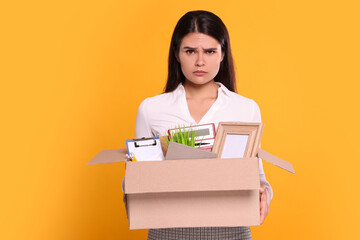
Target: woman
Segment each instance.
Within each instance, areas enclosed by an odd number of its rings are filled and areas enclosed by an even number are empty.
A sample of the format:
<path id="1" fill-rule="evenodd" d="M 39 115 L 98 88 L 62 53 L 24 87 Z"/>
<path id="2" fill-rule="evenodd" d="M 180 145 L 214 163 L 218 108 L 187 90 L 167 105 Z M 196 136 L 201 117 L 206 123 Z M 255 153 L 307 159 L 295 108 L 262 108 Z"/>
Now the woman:
<path id="1" fill-rule="evenodd" d="M 235 76 L 228 32 L 221 19 L 212 13 L 205 11 L 193 11 L 185 14 L 178 22 L 172 36 L 169 54 L 168 67 L 168 78 L 164 93 L 154 97 L 145 99 L 140 105 L 136 119 L 135 136 L 137 138 L 159 135 L 165 135 L 168 129 L 176 127 L 209 123 L 215 123 L 216 129 L 220 121 L 261 122 L 260 111 L 256 103 L 252 100 L 239 95 L 235 93 Z M 249 227 L 203 227 L 196 228 L 149 229 L 148 239 L 252 239 Z M 262 223 L 266 217 L 272 195 L 271 187 L 265 178 L 261 160 L 259 164 L 260 179 L 262 184 L 260 191 L 260 218 Z"/>

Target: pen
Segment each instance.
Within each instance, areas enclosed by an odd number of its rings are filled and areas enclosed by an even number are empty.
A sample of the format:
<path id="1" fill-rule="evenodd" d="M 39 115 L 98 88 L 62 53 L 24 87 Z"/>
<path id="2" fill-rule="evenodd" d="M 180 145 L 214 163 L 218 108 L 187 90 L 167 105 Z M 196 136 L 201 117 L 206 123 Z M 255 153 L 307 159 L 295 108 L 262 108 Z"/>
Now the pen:
<path id="1" fill-rule="evenodd" d="M 203 143 L 195 143 L 195 146 L 199 146 L 211 144 L 209 143 L 205 143 L 207 142 Z"/>

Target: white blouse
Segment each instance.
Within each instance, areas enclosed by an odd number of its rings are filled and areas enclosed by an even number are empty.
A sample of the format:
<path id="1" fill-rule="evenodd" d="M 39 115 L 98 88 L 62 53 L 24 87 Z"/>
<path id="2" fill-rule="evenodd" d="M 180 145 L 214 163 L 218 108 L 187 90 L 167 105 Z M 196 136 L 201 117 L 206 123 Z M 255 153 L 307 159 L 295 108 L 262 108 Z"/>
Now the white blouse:
<path id="1" fill-rule="evenodd" d="M 210 123 L 214 123 L 216 130 L 219 122 L 261 122 L 260 110 L 255 101 L 242 96 L 229 90 L 222 83 L 216 83 L 220 86 L 218 89 L 218 97 L 214 103 L 208 111 L 197 124 L 191 116 L 187 104 L 185 90 L 182 84 L 179 84 L 177 88 L 173 91 L 168 93 L 164 93 L 153 97 L 147 98 L 140 104 L 137 115 L 135 130 L 135 138 L 159 136 L 167 135 L 168 129 L 175 128 L 179 126 L 186 126 Z M 259 167 L 260 181 L 269 189 L 269 204 L 273 194 L 272 188 L 266 180 L 261 158 L 259 160 Z"/>

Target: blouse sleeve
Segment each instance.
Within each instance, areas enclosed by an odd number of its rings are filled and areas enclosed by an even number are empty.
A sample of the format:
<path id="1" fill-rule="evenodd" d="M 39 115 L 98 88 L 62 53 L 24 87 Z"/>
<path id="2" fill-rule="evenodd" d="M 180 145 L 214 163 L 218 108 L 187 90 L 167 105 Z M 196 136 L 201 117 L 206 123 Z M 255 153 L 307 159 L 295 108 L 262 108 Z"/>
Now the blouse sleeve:
<path id="1" fill-rule="evenodd" d="M 145 99 L 140 105 L 138 109 L 136 120 L 135 129 L 135 138 L 150 137 L 152 136 L 151 131 L 151 129 L 148 123 L 147 117 L 148 117 L 146 109 L 147 103 L 147 99 Z M 124 188 L 125 179 L 124 177 L 122 181 L 123 201 L 125 204 L 127 204 L 126 199 Z"/>
<path id="2" fill-rule="evenodd" d="M 147 99 L 145 99 L 140 105 L 138 109 L 136 120 L 135 129 L 135 138 L 150 137 L 152 137 L 152 133 L 148 120 L 147 108 L 148 104 Z"/>
<path id="3" fill-rule="evenodd" d="M 263 168 L 262 159 L 259 158 L 259 172 L 260 182 L 265 185 L 265 187 L 269 190 L 268 193 L 269 193 L 268 200 L 268 205 L 270 205 L 270 202 L 273 196 L 273 191 L 271 186 L 267 180 L 266 179 L 265 174 Z M 253 105 L 253 122 L 261 122 L 261 115 L 260 110 L 258 106 L 254 100 Z"/>

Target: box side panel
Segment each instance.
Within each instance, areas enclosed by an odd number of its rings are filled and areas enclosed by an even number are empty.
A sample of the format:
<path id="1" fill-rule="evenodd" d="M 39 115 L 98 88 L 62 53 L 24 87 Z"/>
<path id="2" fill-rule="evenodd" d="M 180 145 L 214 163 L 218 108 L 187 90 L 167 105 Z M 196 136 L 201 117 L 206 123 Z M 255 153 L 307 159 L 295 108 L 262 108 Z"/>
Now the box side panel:
<path id="1" fill-rule="evenodd" d="M 202 192 L 176 193 L 167 193 L 131 194 L 128 196 L 130 229 L 164 228 L 181 227 L 210 227 L 233 226 L 250 226 L 259 225 L 260 221 L 259 200 L 259 190 L 240 190 L 238 191 Z"/>
<path id="2" fill-rule="evenodd" d="M 125 187 L 126 194 L 143 193 L 178 192 L 205 191 L 246 190 L 255 189 L 259 189 L 259 171 L 257 158 L 242 158 L 240 159 L 208 159 L 186 160 L 147 162 L 128 162 L 126 166 Z"/>

